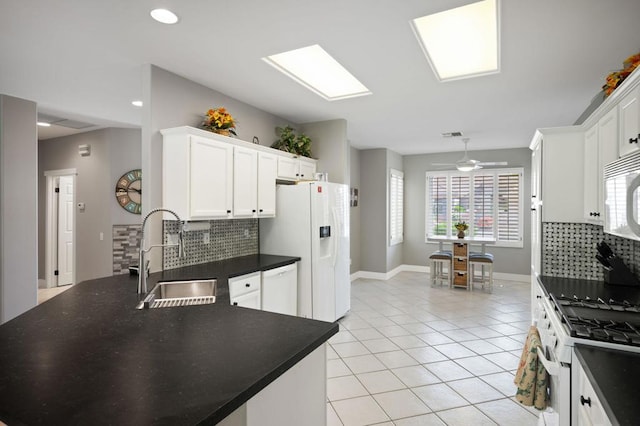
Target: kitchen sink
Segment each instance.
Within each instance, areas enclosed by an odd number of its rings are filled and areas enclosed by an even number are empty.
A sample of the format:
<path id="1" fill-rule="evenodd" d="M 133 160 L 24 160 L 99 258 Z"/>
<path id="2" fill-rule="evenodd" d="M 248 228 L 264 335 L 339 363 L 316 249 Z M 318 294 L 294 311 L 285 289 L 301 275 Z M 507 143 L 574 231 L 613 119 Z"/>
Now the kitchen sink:
<path id="1" fill-rule="evenodd" d="M 212 304 L 216 301 L 217 280 L 195 280 L 193 281 L 181 281 L 159 282 L 149 293 L 145 298 L 137 307 L 137 309 L 145 309 Z"/>

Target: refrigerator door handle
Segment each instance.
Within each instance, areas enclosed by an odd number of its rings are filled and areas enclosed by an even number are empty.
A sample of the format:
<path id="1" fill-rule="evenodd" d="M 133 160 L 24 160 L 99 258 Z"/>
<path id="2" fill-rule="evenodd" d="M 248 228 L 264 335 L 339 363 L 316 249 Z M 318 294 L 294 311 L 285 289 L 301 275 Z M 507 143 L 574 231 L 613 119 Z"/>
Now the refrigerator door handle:
<path id="1" fill-rule="evenodd" d="M 337 232 L 335 232 L 332 239 L 333 239 L 333 248 L 332 259 L 333 267 L 335 267 L 337 262 L 337 252 L 338 240 L 338 236 L 341 235 L 341 229 L 336 212 L 335 206 L 332 210 L 333 221 Z"/>

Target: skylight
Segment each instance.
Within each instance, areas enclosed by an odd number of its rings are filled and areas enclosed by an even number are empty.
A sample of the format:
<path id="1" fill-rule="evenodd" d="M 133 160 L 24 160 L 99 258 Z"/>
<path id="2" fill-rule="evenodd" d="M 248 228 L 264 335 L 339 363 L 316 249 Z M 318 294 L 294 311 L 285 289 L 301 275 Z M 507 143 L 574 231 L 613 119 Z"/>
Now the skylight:
<path id="1" fill-rule="evenodd" d="M 277 54 L 262 58 L 266 62 L 294 80 L 320 96 L 330 101 L 372 94 L 369 90 L 319 45 L 310 46 Z"/>
<path id="2" fill-rule="evenodd" d="M 464 6 L 417 18 L 412 21 L 412 27 L 438 79 L 444 81 L 497 73 L 500 65 L 499 54 L 499 0 L 484 0 Z"/>

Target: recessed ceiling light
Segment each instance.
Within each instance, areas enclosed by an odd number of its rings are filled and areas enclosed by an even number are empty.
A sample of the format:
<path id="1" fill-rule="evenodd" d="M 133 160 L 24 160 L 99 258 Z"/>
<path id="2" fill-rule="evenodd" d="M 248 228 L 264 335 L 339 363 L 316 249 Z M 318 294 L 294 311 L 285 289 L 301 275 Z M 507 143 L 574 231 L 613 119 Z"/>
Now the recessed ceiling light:
<path id="1" fill-rule="evenodd" d="M 331 101 L 372 94 L 369 90 L 318 44 L 273 55 L 262 59 L 297 82 L 325 99 Z"/>
<path id="2" fill-rule="evenodd" d="M 417 18 L 412 21 L 412 27 L 438 79 L 442 81 L 496 73 L 499 72 L 499 0 L 484 0 L 464 6 Z"/>
<path id="3" fill-rule="evenodd" d="M 131 102 L 132 105 L 137 107 L 141 107 L 143 106 L 143 102 L 139 100 L 135 100 Z"/>
<path id="4" fill-rule="evenodd" d="M 50 127 L 51 125 L 50 123 L 46 122 L 39 122 L 41 121 L 37 122 L 37 125 L 43 127 Z"/>
<path id="5" fill-rule="evenodd" d="M 166 9 L 155 9 L 150 12 L 151 17 L 157 21 L 161 23 L 168 24 L 174 24 L 178 22 L 178 18 L 176 14 Z"/>

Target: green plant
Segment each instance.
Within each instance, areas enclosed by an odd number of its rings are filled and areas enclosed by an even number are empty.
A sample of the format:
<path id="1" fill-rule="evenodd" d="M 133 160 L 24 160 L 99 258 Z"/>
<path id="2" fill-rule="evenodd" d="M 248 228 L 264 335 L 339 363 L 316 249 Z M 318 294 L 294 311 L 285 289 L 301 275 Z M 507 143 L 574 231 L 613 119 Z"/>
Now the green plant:
<path id="1" fill-rule="evenodd" d="M 290 126 L 286 126 L 284 127 L 276 127 L 275 132 L 279 139 L 274 142 L 271 147 L 277 149 L 285 151 L 294 154 L 307 157 L 311 157 L 311 139 L 302 133 L 298 135 L 295 134 L 295 130 Z"/>

